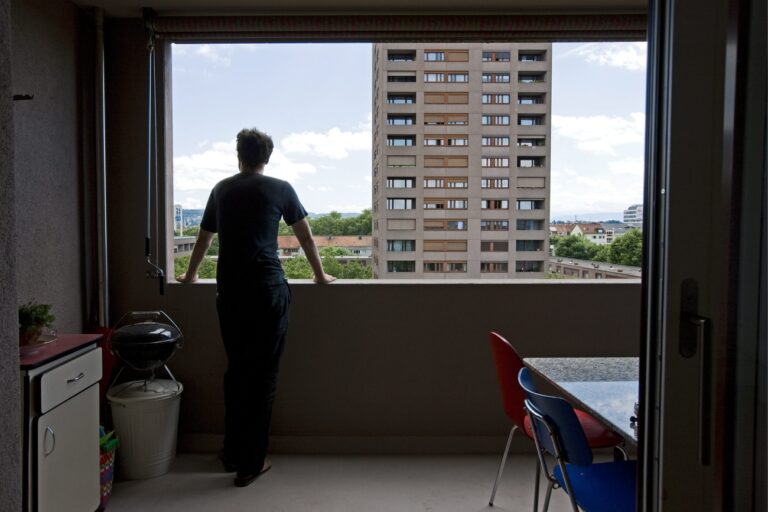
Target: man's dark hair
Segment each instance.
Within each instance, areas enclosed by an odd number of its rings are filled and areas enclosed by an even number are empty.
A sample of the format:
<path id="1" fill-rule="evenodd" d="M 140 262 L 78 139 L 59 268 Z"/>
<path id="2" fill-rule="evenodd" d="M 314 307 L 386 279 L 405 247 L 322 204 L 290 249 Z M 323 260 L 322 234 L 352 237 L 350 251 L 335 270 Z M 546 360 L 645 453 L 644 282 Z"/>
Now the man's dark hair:
<path id="1" fill-rule="evenodd" d="M 255 129 L 243 129 L 237 135 L 237 150 L 238 158 L 246 168 L 254 168 L 268 163 L 274 146 L 270 136 L 254 128 Z"/>

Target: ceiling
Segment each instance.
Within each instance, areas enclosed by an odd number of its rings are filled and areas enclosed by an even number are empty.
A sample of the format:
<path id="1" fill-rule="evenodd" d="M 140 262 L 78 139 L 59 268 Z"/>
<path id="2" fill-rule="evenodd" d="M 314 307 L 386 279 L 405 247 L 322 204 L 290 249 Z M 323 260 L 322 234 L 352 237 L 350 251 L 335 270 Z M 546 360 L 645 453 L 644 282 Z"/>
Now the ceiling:
<path id="1" fill-rule="evenodd" d="M 528 14 L 575 14 L 646 13 L 647 0 L 476 0 L 472 1 L 464 0 L 375 0 L 219 0 L 73 0 L 82 7 L 102 7 L 108 17 L 139 17 L 143 7 L 150 7 L 160 15 L 252 14 L 415 14 Z"/>

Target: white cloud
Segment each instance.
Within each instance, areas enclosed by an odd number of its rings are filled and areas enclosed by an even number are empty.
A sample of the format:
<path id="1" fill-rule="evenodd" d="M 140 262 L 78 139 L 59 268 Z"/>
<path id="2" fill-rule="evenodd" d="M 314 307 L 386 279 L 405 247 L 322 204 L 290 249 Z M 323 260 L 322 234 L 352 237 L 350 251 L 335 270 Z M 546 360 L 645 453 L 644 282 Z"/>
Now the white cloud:
<path id="1" fill-rule="evenodd" d="M 174 158 L 174 188 L 175 192 L 209 191 L 219 181 L 238 172 L 238 166 L 236 154 L 236 144 L 234 140 L 227 142 L 216 142 L 210 145 L 210 149 L 203 152 Z M 311 174 L 316 172 L 315 166 L 309 163 L 295 162 L 279 150 L 275 149 L 265 170 L 265 174 L 294 183 L 305 174 Z"/>
<path id="2" fill-rule="evenodd" d="M 618 67 L 634 71 L 639 70 L 644 70 L 646 67 L 647 55 L 647 46 L 645 42 L 633 42 L 631 43 L 589 43 L 581 45 L 565 53 L 562 57 L 568 57 L 574 55 L 583 59 L 591 63 L 596 63 L 602 66 Z"/>
<path id="3" fill-rule="evenodd" d="M 612 161 L 608 162 L 608 167 L 613 174 L 623 174 L 635 176 L 644 176 L 644 160 L 640 158 L 629 158 L 618 161 Z"/>
<path id="4" fill-rule="evenodd" d="M 620 117 L 610 117 L 605 115 L 580 117 L 576 116 L 552 116 L 552 122 L 556 135 L 575 140 L 579 149 L 590 153 L 615 155 L 617 146 L 628 144 L 643 143 L 645 127 L 645 115 L 641 113 L 632 113 L 628 118 Z"/>
<path id="5" fill-rule="evenodd" d="M 229 66 L 231 63 L 231 58 L 223 53 L 228 53 L 229 49 L 227 45 L 217 45 L 203 44 L 196 48 L 194 53 L 199 56 L 200 56 L 216 65 L 225 66 Z"/>
<path id="6" fill-rule="evenodd" d="M 364 181 L 365 181 L 370 184 L 372 183 L 372 176 L 370 175 L 367 175 L 363 176 Z"/>
<path id="7" fill-rule="evenodd" d="M 330 187 L 326 186 L 319 186 L 307 185 L 307 190 L 314 192 L 332 192 L 334 189 Z"/>
<path id="8" fill-rule="evenodd" d="M 623 211 L 628 205 L 642 201 L 642 188 L 643 180 L 642 173 L 614 172 L 610 167 L 613 162 L 618 169 L 625 169 L 629 166 L 642 167 L 642 160 L 628 159 L 612 162 L 597 161 L 582 168 L 567 168 L 553 169 L 551 176 L 551 214 L 554 218 L 576 214 L 603 214 Z"/>
<path id="9" fill-rule="evenodd" d="M 343 159 L 348 157 L 351 151 L 371 151 L 372 146 L 370 129 L 354 132 L 342 131 L 335 126 L 324 133 L 310 132 L 293 133 L 282 139 L 280 143 L 282 150 L 286 153 L 292 153 L 313 154 L 318 156 L 336 159 Z"/>
<path id="10" fill-rule="evenodd" d="M 359 128 L 363 130 L 372 131 L 372 112 L 368 112 L 366 117 L 366 121 L 364 122 L 359 123 Z"/>
<path id="11" fill-rule="evenodd" d="M 176 194 L 174 200 L 175 204 L 182 204 L 184 209 L 204 209 L 206 205 L 206 201 L 202 198 L 207 198 L 211 190 L 201 190 L 197 195 L 189 194 L 191 193 L 181 194 Z"/>

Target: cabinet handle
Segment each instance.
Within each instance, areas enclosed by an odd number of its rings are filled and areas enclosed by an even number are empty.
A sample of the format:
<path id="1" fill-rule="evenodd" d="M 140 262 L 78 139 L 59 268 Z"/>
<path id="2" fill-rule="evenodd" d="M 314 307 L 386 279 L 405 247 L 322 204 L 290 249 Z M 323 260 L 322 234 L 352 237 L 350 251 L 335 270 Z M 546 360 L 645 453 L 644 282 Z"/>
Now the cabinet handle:
<path id="1" fill-rule="evenodd" d="M 50 452 L 44 449 L 44 455 L 47 456 L 51 454 L 55 449 L 56 444 L 56 440 L 55 433 L 52 427 L 47 426 L 45 430 L 44 443 L 44 448 L 47 443 L 46 443 L 49 433 L 51 437 L 53 442 Z"/>
<path id="2" fill-rule="evenodd" d="M 80 372 L 76 377 L 67 379 L 67 384 L 76 382 L 84 378 L 85 376 L 86 375 L 82 372 Z"/>

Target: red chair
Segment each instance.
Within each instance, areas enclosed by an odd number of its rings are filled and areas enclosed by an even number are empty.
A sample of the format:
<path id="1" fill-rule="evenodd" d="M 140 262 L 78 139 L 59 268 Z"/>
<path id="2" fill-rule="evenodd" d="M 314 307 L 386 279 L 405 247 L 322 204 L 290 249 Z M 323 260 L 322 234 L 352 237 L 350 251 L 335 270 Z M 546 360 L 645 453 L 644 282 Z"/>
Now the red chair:
<path id="1" fill-rule="evenodd" d="M 522 360 L 512 345 L 503 337 L 495 332 L 490 332 L 489 337 L 503 401 L 504 411 L 513 424 L 496 478 L 489 503 L 492 507 L 498 484 L 503 471 L 510 446 L 516 430 L 521 430 L 529 439 L 534 440 L 529 417 L 525 413 L 524 405 L 525 395 L 518 381 L 518 374 L 524 365 Z M 620 446 L 623 442 L 621 436 L 608 428 L 588 413 L 574 408 L 574 410 L 588 440 L 591 449 L 616 447 L 623 452 L 626 460 L 626 454 Z M 540 466 L 537 458 L 534 501 L 534 511 L 538 510 L 538 501 Z"/>

